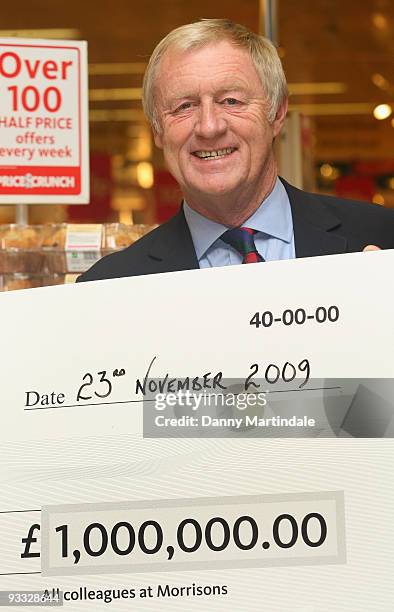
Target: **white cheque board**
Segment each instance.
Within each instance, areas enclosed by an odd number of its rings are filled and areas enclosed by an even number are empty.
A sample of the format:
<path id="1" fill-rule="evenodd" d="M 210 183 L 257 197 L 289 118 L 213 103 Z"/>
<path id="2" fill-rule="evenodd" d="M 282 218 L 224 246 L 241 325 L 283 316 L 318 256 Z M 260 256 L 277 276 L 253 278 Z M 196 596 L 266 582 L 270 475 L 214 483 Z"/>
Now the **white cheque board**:
<path id="1" fill-rule="evenodd" d="M 0 295 L 2 338 L 1 387 L 0 606 L 62 605 L 70 610 L 208 610 L 289 612 L 392 611 L 394 602 L 392 543 L 394 537 L 392 478 L 394 467 L 391 382 L 394 378 L 394 325 L 392 276 L 394 251 L 386 251 L 193 271 L 22 291 Z M 198 397 L 214 397 L 216 404 L 203 407 Z M 343 411 L 340 428 L 332 417 Z"/>

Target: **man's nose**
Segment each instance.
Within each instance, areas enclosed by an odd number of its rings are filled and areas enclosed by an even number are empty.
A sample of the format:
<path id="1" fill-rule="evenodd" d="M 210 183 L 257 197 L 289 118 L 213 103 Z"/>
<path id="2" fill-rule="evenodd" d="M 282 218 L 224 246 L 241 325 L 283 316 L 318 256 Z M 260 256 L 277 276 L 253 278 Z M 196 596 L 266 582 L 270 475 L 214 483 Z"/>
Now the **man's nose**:
<path id="1" fill-rule="evenodd" d="M 203 138 L 213 138 L 226 132 L 227 127 L 227 123 L 223 113 L 223 109 L 218 104 L 213 101 L 201 102 L 197 115 L 197 120 L 195 126 L 195 134 Z"/>

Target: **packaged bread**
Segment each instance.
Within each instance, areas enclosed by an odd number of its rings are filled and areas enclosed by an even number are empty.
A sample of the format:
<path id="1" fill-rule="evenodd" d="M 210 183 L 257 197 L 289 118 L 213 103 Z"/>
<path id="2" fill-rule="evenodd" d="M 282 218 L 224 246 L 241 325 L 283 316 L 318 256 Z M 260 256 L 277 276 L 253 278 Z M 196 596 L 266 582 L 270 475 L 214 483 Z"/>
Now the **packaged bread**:
<path id="1" fill-rule="evenodd" d="M 128 247 L 131 243 L 131 239 L 129 235 L 128 226 L 124 224 L 118 223 L 109 223 L 104 225 L 104 245 L 103 243 L 104 250 L 119 250 Z"/>
<path id="2" fill-rule="evenodd" d="M 13 249 L 13 248 L 29 250 L 39 248 L 42 246 L 43 234 L 44 229 L 43 226 L 9 224 L 0 227 L 0 249 Z"/>
<path id="3" fill-rule="evenodd" d="M 125 248 L 137 241 L 137 240 L 157 226 L 147 225 L 143 224 L 129 225 L 118 223 L 114 223 L 110 224 L 105 224 L 105 232 L 104 230 L 105 237 L 103 246 L 105 251 L 117 250 Z"/>
<path id="4" fill-rule="evenodd" d="M 67 225 L 65 222 L 60 224 L 53 224 L 46 226 L 45 235 L 43 241 L 43 248 L 52 248 L 59 249 L 63 250 L 65 247 L 67 231 Z"/>
<path id="5" fill-rule="evenodd" d="M 36 226 L 9 224 L 0 227 L 0 273 L 38 273 L 43 272 L 43 257 L 40 249 L 42 244 L 43 236 L 43 226 Z"/>

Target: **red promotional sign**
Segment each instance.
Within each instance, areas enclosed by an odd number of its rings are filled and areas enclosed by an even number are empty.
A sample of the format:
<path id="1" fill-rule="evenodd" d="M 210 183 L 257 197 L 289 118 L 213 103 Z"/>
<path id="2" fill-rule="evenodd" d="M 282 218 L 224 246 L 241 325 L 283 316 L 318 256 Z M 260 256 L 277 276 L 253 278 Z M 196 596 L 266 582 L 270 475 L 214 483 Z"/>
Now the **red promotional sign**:
<path id="1" fill-rule="evenodd" d="M 0 39 L 0 204 L 19 203 L 54 203 L 81 204 L 89 202 L 87 68 L 86 42 L 9 39 Z"/>

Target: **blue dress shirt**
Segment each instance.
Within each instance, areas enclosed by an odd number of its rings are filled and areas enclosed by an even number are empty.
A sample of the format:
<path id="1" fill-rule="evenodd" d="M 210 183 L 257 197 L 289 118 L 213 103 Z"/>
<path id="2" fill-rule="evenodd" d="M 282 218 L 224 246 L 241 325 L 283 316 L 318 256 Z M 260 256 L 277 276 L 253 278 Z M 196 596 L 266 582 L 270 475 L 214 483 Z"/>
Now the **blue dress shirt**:
<path id="1" fill-rule="evenodd" d="M 285 188 L 277 177 L 273 190 L 254 213 L 242 225 L 258 231 L 255 235 L 255 244 L 258 251 L 266 261 L 295 258 L 293 223 L 290 203 Z M 242 256 L 234 249 L 219 238 L 229 227 L 213 221 L 194 211 L 184 200 L 184 214 L 190 230 L 200 268 L 215 267 L 242 264 Z"/>

